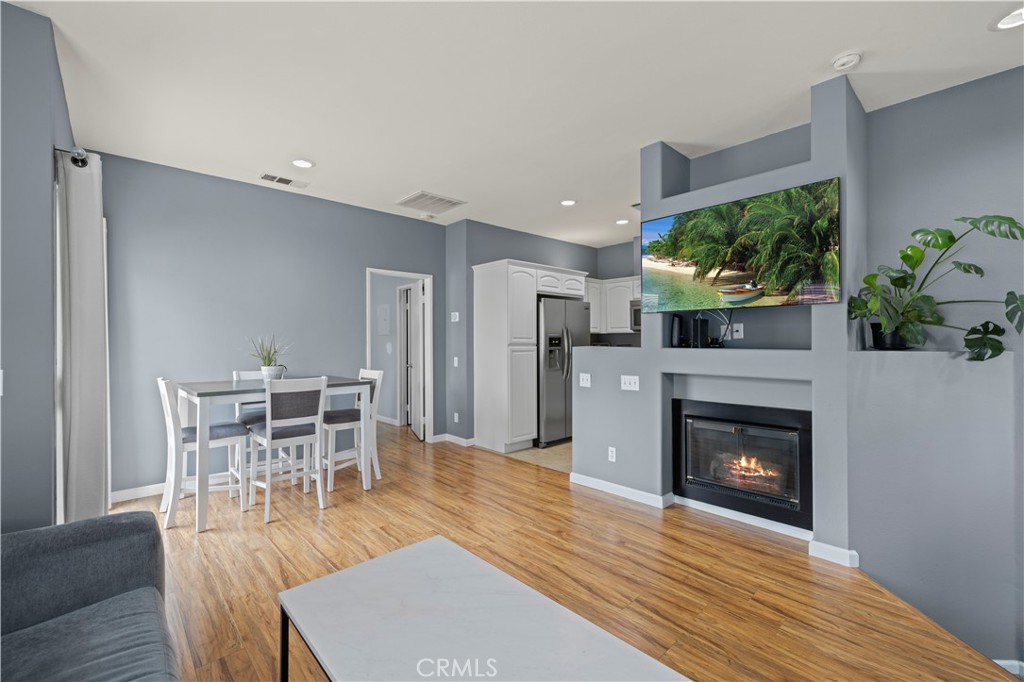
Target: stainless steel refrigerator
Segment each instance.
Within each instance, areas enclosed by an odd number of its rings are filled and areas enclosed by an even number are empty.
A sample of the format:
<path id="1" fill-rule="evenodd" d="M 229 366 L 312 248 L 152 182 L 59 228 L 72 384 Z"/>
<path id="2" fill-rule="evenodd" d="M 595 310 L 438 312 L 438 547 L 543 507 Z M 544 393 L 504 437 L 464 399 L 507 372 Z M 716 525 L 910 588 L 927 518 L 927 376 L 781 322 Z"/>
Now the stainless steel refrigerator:
<path id="1" fill-rule="evenodd" d="M 590 304 L 581 301 L 556 298 L 540 297 L 538 304 L 538 342 L 539 346 L 538 403 L 538 432 L 537 447 L 544 447 L 554 442 L 570 438 L 572 434 L 572 360 L 574 348 L 590 345 Z"/>

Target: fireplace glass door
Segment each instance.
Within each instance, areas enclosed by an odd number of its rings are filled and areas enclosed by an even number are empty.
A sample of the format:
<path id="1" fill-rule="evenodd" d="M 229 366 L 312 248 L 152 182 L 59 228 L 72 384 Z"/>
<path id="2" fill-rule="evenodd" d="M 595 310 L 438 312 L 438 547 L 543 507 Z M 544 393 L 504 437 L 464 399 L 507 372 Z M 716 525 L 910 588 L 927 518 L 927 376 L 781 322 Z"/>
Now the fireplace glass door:
<path id="1" fill-rule="evenodd" d="M 720 489 L 725 488 L 742 495 L 787 506 L 796 506 L 799 502 L 799 433 L 791 429 L 778 429 L 710 419 L 687 417 L 686 422 L 686 484 Z"/>

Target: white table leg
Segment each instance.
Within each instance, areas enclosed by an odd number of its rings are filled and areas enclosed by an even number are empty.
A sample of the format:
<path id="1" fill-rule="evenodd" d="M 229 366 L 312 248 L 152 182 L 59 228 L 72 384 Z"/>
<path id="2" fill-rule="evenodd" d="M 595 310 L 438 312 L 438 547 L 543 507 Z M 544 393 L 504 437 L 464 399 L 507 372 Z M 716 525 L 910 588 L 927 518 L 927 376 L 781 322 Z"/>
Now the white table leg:
<path id="1" fill-rule="evenodd" d="M 199 398 L 197 413 L 196 498 L 196 533 L 206 531 L 209 479 L 209 468 L 208 464 L 209 446 L 209 400 L 204 398 Z"/>
<path id="2" fill-rule="evenodd" d="M 360 397 L 360 430 L 359 455 L 362 462 L 362 470 L 361 468 L 363 490 L 369 490 L 371 487 L 371 460 L 369 447 L 373 440 L 367 436 L 370 428 L 369 410 L 370 408 L 370 391 L 368 386 L 362 386 L 359 391 Z"/>

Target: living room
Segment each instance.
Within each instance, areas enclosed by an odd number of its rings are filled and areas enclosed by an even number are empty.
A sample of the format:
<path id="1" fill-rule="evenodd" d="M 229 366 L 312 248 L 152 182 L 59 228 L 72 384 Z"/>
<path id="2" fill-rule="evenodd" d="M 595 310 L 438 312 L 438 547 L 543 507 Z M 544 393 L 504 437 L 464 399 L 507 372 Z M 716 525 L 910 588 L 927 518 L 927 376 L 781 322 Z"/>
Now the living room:
<path id="1" fill-rule="evenodd" d="M 248 338 L 274 334 L 287 341 L 288 376 L 354 376 L 369 366 L 397 382 L 394 357 L 375 367 L 369 346 L 399 329 L 398 307 L 370 302 L 371 271 L 429 281 L 421 438 L 388 415 L 375 428 L 380 475 L 367 490 L 353 466 L 333 474 L 323 505 L 298 485 L 275 484 L 269 524 L 260 510 L 240 513 L 237 493 L 193 494 L 177 500 L 177 520 L 158 534 L 166 564 L 162 601 L 176 674 L 183 679 L 270 679 L 279 674 L 278 594 L 441 535 L 617 640 L 680 676 L 696 679 L 991 679 L 1024 673 L 1024 348 L 1003 297 L 1024 290 L 1024 247 L 1016 226 L 1024 217 L 1024 40 L 1020 26 L 996 27 L 1020 5 L 998 2 L 929 4 L 930 36 L 914 24 L 924 6 L 903 4 L 583 3 L 178 4 L 17 2 L 3 7 L 2 524 L 5 533 L 53 526 L 59 519 L 55 384 L 55 151 L 85 147 L 86 162 L 102 170 L 109 391 L 83 394 L 90 405 L 109 403 L 104 498 L 112 512 L 153 512 L 160 523 L 169 459 L 156 377 L 186 382 L 230 378 L 232 370 L 255 369 Z M 568 370 L 574 410 L 569 475 L 480 448 L 481 382 L 498 381 L 477 351 L 483 319 L 474 272 L 498 261 L 605 282 L 639 278 L 650 257 L 640 224 L 837 177 L 841 303 L 740 309 L 701 315 L 722 347 L 680 347 L 697 311 L 643 312 L 639 333 L 597 331 L 607 343 L 579 350 Z M 805 521 L 770 521 L 688 493 L 683 425 L 697 402 L 808 414 Z M 960 267 L 932 289 L 938 299 L 998 299 L 998 304 L 952 305 L 911 351 L 879 351 L 849 304 L 879 264 L 898 265 L 915 229 L 957 229 L 960 216 L 1007 218 L 966 244 Z M 362 679 L 529 678 L 503 653 L 492 676 L 482 649 L 474 670 L 434 665 L 451 653 L 432 652 L 432 670 L 378 668 L 343 674 Z M 337 677 L 297 628 L 287 642 L 292 676 Z M 962 332 L 986 319 L 1003 327 L 1003 353 L 969 362 Z M 745 22 L 812 39 L 786 54 L 768 54 Z M 466 202 L 431 216 L 395 203 L 417 189 Z M 734 46 L 671 60 L 665 39 L 680 26 L 696 51 L 718 43 Z M 210 485 L 231 467 L 228 456 L 209 445 Z M 582 679 L 566 654 L 546 679 Z M 210 421 L 232 420 L 229 407 L 212 405 Z M 294 187 L 259 178 L 263 173 L 299 181 Z M 309 89 L 335 72 L 335 86 Z M 744 338 L 718 330 L 742 324 Z"/>

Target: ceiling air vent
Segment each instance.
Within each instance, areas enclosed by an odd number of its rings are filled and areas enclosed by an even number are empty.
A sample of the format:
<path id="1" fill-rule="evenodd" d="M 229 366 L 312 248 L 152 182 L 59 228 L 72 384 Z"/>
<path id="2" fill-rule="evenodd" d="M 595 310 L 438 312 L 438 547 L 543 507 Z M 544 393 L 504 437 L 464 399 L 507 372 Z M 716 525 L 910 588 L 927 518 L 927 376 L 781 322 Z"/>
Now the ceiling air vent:
<path id="1" fill-rule="evenodd" d="M 435 216 L 442 213 L 463 205 L 467 202 L 442 196 L 423 191 L 419 191 L 408 196 L 395 203 L 397 205 L 416 210 Z"/>
<path id="2" fill-rule="evenodd" d="M 292 187 L 302 189 L 309 186 L 308 182 L 292 179 L 267 173 L 263 173 L 260 177 L 261 180 L 268 182 Z"/>

